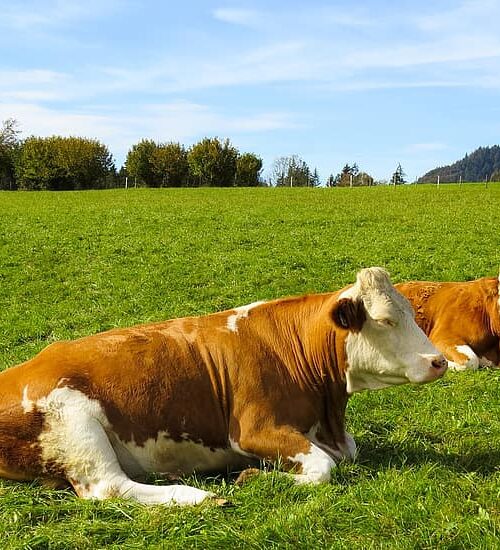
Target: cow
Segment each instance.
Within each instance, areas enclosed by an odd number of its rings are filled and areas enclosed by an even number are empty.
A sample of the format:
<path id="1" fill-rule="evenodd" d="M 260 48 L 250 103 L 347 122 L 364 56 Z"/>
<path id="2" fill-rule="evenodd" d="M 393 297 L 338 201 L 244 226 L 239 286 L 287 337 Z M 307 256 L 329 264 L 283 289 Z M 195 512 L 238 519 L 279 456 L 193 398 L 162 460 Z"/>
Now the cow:
<path id="1" fill-rule="evenodd" d="M 67 481 L 81 498 L 125 497 L 145 504 L 190 505 L 215 498 L 215 494 L 182 484 L 156 485 L 144 483 L 139 479 L 149 472 L 176 474 L 244 468 L 256 460 L 279 461 L 297 483 L 320 483 L 329 481 L 332 468 L 343 458 L 354 458 L 356 448 L 352 436 L 345 431 L 345 409 L 350 393 L 406 383 L 425 383 L 442 377 L 448 364 L 416 324 L 410 303 L 395 290 L 386 271 L 379 267 L 360 270 L 354 284 L 336 292 L 272 300 L 199 317 L 189 317 L 122 329 L 116 329 L 76 340 L 52 343 L 29 361 L 0 372 L 0 476 L 13 480 L 38 479 L 52 487 Z"/>
<path id="2" fill-rule="evenodd" d="M 418 324 L 434 344 L 448 359 L 450 369 L 457 370 L 476 369 L 480 367 L 498 367 L 500 363 L 500 275 L 499 278 L 487 277 L 467 282 L 440 282 L 418 281 L 396 284 L 396 288 L 412 303 L 416 313 L 416 320 Z"/>

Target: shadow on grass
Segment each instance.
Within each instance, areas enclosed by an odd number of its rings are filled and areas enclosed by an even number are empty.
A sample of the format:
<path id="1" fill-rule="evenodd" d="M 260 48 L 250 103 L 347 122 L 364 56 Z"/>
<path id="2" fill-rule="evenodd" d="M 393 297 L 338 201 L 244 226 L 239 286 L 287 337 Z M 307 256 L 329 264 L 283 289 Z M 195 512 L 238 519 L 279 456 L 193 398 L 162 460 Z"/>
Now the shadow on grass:
<path id="1" fill-rule="evenodd" d="M 357 438 L 358 454 L 357 462 L 362 466 L 375 469 L 386 467 L 393 467 L 398 468 L 410 466 L 420 466 L 424 464 L 432 464 L 445 467 L 455 472 L 464 473 L 473 472 L 484 475 L 488 475 L 497 471 L 500 463 L 500 448 L 494 448 L 490 450 L 470 451 L 459 453 L 452 451 L 441 451 L 435 448 L 436 438 L 419 432 L 414 432 L 411 440 L 398 443 L 390 443 L 367 437 Z"/>

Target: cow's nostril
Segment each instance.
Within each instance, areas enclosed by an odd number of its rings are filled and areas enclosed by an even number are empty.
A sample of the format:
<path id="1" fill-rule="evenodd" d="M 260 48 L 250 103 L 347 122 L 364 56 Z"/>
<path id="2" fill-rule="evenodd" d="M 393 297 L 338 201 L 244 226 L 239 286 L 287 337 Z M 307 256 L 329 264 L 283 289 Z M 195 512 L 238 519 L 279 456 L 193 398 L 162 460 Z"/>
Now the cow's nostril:
<path id="1" fill-rule="evenodd" d="M 446 359 L 442 356 L 441 356 L 431 361 L 431 363 L 434 368 L 438 369 L 443 368 L 445 367 L 447 363 Z"/>

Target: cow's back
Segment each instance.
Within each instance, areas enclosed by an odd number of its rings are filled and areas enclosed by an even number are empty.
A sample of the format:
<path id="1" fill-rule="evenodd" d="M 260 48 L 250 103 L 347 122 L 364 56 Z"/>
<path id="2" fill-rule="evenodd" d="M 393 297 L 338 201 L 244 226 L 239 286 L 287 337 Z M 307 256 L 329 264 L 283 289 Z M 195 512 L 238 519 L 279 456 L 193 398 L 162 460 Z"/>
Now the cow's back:
<path id="1" fill-rule="evenodd" d="M 498 364 L 500 358 L 498 349 L 499 345 L 500 325 L 498 289 L 498 278 L 490 277 L 466 282 L 439 282 L 419 281 L 397 284 L 395 288 L 409 299 L 415 311 L 417 323 L 437 346 L 443 349 L 447 345 L 455 344 L 455 348 L 464 345 L 470 346 L 478 356 L 483 356 L 494 364 Z"/>

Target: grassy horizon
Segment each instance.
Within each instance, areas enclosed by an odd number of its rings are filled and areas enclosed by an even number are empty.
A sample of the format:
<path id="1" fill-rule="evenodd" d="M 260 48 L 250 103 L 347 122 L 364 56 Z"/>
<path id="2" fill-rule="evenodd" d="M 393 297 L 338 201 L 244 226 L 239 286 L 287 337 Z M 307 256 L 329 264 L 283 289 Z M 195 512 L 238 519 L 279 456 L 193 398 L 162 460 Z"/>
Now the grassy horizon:
<path id="1" fill-rule="evenodd" d="M 30 358 L 52 341 L 74 338 L 116 327 L 182 316 L 203 314 L 263 299 L 334 290 L 353 281 L 358 269 L 377 264 L 388 269 L 394 282 L 416 279 L 465 280 L 498 274 L 500 263 L 500 185 L 445 184 L 347 189 L 141 189 L 64 192 L 0 192 L 0 370 Z M 438 383 L 418 387 L 406 386 L 352 396 L 347 410 L 347 427 L 358 443 L 359 455 L 356 464 L 341 464 L 333 473 L 332 483 L 317 487 L 297 487 L 275 471 L 252 480 L 242 488 L 234 487 L 231 476 L 185 478 L 187 483 L 207 488 L 231 500 L 236 506 L 223 510 L 209 505 L 192 508 L 148 508 L 125 501 L 92 502 L 79 500 L 69 491 L 52 491 L 37 485 L 0 481 L 0 526 L 5 548 L 226 548 L 450 548 L 500 549 L 500 371 L 450 373 Z"/>

